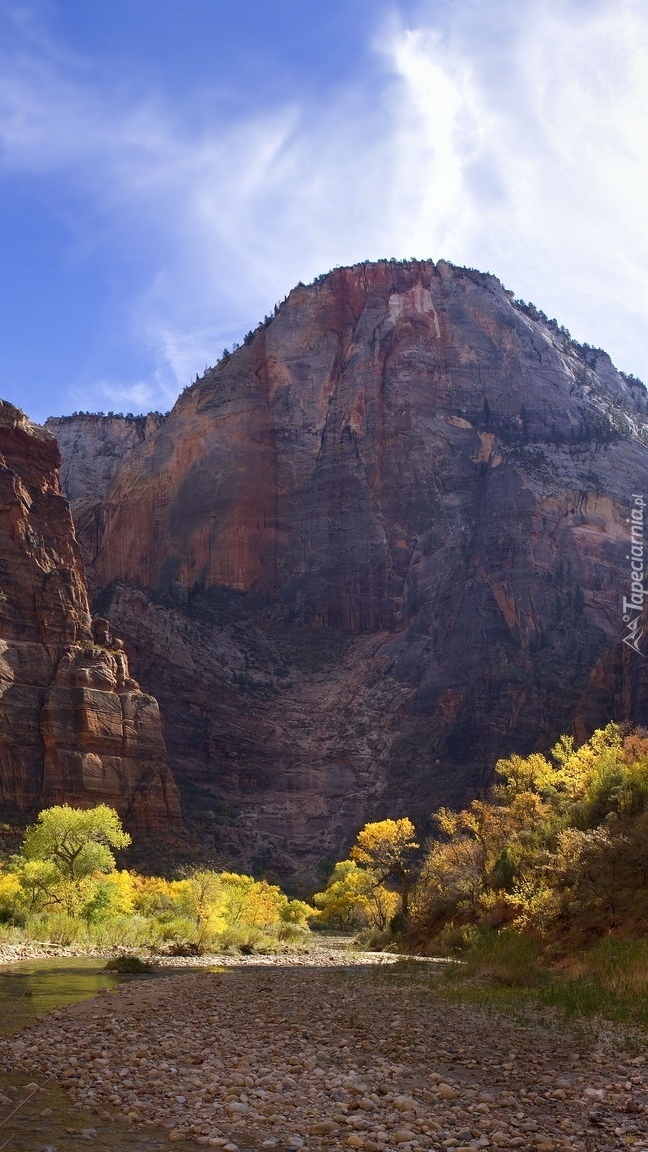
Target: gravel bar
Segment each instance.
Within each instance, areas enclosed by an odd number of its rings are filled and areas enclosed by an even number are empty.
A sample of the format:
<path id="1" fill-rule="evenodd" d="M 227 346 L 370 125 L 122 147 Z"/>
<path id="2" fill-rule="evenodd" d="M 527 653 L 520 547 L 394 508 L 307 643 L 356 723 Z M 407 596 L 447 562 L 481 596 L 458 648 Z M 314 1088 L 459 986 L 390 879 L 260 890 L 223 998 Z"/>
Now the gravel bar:
<path id="1" fill-rule="evenodd" d="M 429 965 L 403 975 L 399 965 L 365 963 L 362 956 L 324 951 L 290 957 L 246 958 L 248 962 L 142 979 L 50 1015 L 14 1039 L 0 1041 L 0 1066 L 19 1072 L 36 1085 L 51 1073 L 83 1109 L 147 1130 L 163 1125 L 167 1141 L 224 1149 L 275 1149 L 279 1152 L 322 1152 L 353 1147 L 371 1152 L 416 1152 L 429 1149 L 541 1152 L 615 1152 L 628 1147 L 648 1149 L 648 1123 L 645 1057 L 616 1052 L 611 1039 L 587 1041 L 554 1024 L 528 1025 L 449 1001 L 436 991 Z"/>

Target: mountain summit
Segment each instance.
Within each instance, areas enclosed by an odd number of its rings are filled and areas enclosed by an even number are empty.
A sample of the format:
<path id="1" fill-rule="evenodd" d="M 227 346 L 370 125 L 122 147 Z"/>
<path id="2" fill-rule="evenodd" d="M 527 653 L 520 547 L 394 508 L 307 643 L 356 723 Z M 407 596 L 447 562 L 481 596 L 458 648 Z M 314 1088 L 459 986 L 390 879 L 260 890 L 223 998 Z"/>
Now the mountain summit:
<path id="1" fill-rule="evenodd" d="M 161 702 L 169 760 L 190 817 L 197 820 L 207 843 L 239 854 L 250 865 L 304 870 L 343 851 L 365 819 L 405 815 L 421 819 L 440 803 L 458 802 L 486 782 L 497 757 L 549 745 L 563 730 L 583 736 L 610 719 L 645 720 L 647 660 L 629 645 L 621 606 L 632 590 L 630 513 L 648 490 L 648 397 L 640 382 L 617 372 L 605 352 L 572 342 L 569 333 L 531 306 L 514 300 L 495 277 L 439 261 L 383 262 L 341 268 L 293 291 L 270 319 L 182 394 L 167 418 L 77 416 L 47 421 L 62 450 L 62 472 L 97 609 L 126 637 L 137 679 Z"/>

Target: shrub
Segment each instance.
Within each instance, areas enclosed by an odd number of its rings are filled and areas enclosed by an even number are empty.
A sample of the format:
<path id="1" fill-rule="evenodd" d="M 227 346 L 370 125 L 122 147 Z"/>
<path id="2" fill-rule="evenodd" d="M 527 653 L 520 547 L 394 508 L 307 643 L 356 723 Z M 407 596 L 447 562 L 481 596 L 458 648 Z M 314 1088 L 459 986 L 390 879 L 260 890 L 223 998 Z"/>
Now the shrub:
<path id="1" fill-rule="evenodd" d="M 223 950 L 235 949 L 244 954 L 250 954 L 255 951 L 261 953 L 266 953 L 278 950 L 278 943 L 277 938 L 259 928 L 252 926 L 234 925 L 225 930 L 220 936 L 219 943 Z"/>
<path id="2" fill-rule="evenodd" d="M 30 923 L 30 927 L 37 928 L 37 938 L 44 939 L 50 942 L 64 947 L 74 944 L 84 945 L 88 943 L 88 937 L 86 927 L 83 921 L 65 912 L 43 914 Z"/>
<path id="3" fill-rule="evenodd" d="M 91 925 L 88 932 L 89 937 L 97 947 L 141 947 L 154 946 L 159 943 L 159 936 L 158 927 L 156 923 L 141 916 L 134 915 L 130 916 L 121 915 L 107 918 L 99 923 Z"/>
<path id="4" fill-rule="evenodd" d="M 204 955 L 205 949 L 195 941 L 179 940 L 171 944 L 164 950 L 166 955 L 177 957 L 194 957 Z"/>
<path id="5" fill-rule="evenodd" d="M 306 942 L 310 934 L 308 929 L 291 922 L 284 922 L 279 925 L 276 932 L 278 940 L 285 942 Z"/>
<path id="6" fill-rule="evenodd" d="M 434 950 L 441 955 L 463 954 L 471 949 L 475 948 L 482 935 L 477 927 L 473 924 L 457 924 L 450 922 L 444 926 L 434 938 Z"/>
<path id="7" fill-rule="evenodd" d="M 191 939 L 195 934 L 195 926 L 192 920 L 187 917 L 175 915 L 171 913 L 164 913 L 155 919 L 158 934 L 161 943 L 185 941 Z"/>
<path id="8" fill-rule="evenodd" d="M 390 931 L 370 927 L 359 932 L 354 939 L 354 945 L 365 951 L 398 951 L 398 946 L 394 941 Z"/>
<path id="9" fill-rule="evenodd" d="M 113 958 L 106 963 L 104 970 L 127 974 L 138 974 L 151 973 L 153 970 L 151 966 L 143 961 L 137 955 L 129 954 L 125 954 Z"/>

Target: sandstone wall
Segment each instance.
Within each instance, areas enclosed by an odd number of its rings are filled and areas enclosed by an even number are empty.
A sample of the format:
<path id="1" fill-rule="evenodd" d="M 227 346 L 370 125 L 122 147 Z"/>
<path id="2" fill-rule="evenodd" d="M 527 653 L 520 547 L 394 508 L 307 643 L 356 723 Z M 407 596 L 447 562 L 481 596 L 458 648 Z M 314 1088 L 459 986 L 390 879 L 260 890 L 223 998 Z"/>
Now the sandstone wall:
<path id="1" fill-rule="evenodd" d="M 628 517 L 632 493 L 648 491 L 646 392 L 618 374 L 604 352 L 576 346 L 558 326 L 517 305 L 496 278 L 440 262 L 356 265 L 294 290 L 270 323 L 183 394 L 162 424 L 124 454 L 108 478 L 98 477 L 76 525 L 94 581 L 116 626 L 128 634 L 136 674 L 159 701 L 167 720 L 170 761 L 187 802 L 219 843 L 237 847 L 245 856 L 307 862 L 342 851 L 364 819 L 407 813 L 423 820 L 436 803 L 459 802 L 486 781 L 497 756 L 546 746 L 563 730 L 585 731 L 610 717 L 646 722 L 646 662 L 622 646 L 621 600 L 627 585 Z M 81 418 L 63 445 L 65 477 L 72 494 L 88 423 Z"/>
<path id="2" fill-rule="evenodd" d="M 6 811 L 31 814 L 45 805 L 64 801 L 85 806 L 103 801 L 115 806 L 122 815 L 141 828 L 165 827 L 181 818 L 177 791 L 168 767 L 157 702 L 131 680 L 124 650 L 110 638 L 109 648 L 93 639 L 82 560 L 76 542 L 68 504 L 60 489 L 58 477 L 59 453 L 54 436 L 29 422 L 21 411 L 0 401 L 0 801 Z"/>

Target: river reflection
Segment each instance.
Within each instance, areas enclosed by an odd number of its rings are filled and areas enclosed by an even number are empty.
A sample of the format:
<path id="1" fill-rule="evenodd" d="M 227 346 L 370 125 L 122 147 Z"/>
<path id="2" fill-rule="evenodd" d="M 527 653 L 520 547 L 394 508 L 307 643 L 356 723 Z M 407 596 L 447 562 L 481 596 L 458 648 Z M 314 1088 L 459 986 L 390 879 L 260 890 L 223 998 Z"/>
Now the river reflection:
<path id="1" fill-rule="evenodd" d="M 0 1106 L 0 1152 L 80 1152 L 91 1148 L 106 1152 L 156 1152 L 169 1147 L 163 1130 L 144 1135 L 135 1132 L 126 1121 L 104 1119 L 99 1112 L 75 1106 L 65 1092 L 51 1080 L 32 1096 L 24 1089 L 27 1083 L 42 1083 L 46 1076 L 34 1076 L 30 1082 L 25 1075 L 10 1074 L 0 1074 L 0 1091 L 8 1102 Z M 45 1013 L 90 997 L 133 979 L 150 979 L 155 977 L 134 977 L 100 971 L 105 960 L 101 958 L 58 958 L 31 960 L 0 966 L 0 1035 L 11 1035 L 28 1026 Z M 42 1116 L 43 1109 L 51 1111 L 51 1115 Z"/>
<path id="2" fill-rule="evenodd" d="M 29 960 L 0 966 L 0 1030 L 2 1034 L 12 1033 L 32 1022 L 36 1016 L 55 1009 L 93 996 L 133 977 L 100 971 L 105 961 L 101 958 L 56 958 L 50 959 Z"/>

